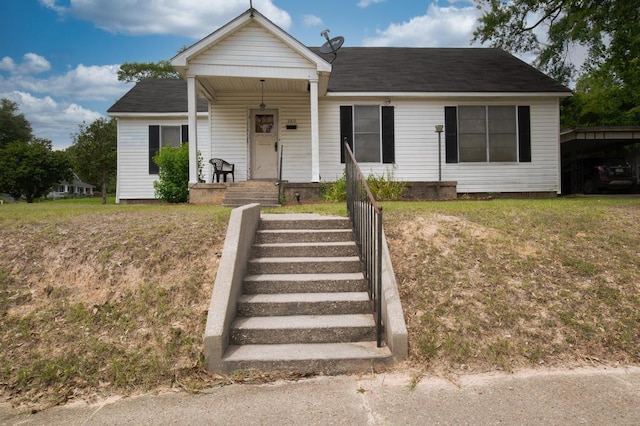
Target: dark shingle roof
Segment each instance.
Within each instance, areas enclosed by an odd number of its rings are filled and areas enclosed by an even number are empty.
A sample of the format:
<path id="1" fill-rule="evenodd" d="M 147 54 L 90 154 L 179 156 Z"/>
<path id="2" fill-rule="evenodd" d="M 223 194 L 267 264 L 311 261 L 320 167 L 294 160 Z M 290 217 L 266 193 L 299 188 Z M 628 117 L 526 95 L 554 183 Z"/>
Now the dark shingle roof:
<path id="1" fill-rule="evenodd" d="M 500 49 L 488 48 L 443 48 L 343 47 L 334 62 L 329 87 L 329 92 L 434 92 L 438 93 L 485 92 L 569 92 L 569 89 L 517 58 Z M 329 60 L 333 55 L 321 55 Z M 311 48 L 317 53 L 317 48 Z"/>
<path id="2" fill-rule="evenodd" d="M 500 49 L 488 48 L 405 48 L 383 47 L 343 47 L 338 51 L 338 55 L 334 62 L 328 88 L 329 92 L 377 93 L 570 93 L 569 89 L 526 63 Z M 138 83 L 109 109 L 108 113 L 170 113 L 187 111 L 187 89 L 185 80 L 147 79 Z M 207 101 L 202 98 L 198 99 L 198 111 L 207 111 Z M 330 61 L 332 55 L 319 55 Z M 318 48 L 309 48 L 318 54 Z"/>
<path id="3" fill-rule="evenodd" d="M 106 111 L 109 113 L 127 113 L 131 112 L 160 113 L 184 113 L 188 111 L 187 88 L 187 82 L 181 79 L 144 79 L 138 83 L 113 105 Z M 204 112 L 208 111 L 208 104 L 205 98 L 198 98 L 198 112 Z"/>

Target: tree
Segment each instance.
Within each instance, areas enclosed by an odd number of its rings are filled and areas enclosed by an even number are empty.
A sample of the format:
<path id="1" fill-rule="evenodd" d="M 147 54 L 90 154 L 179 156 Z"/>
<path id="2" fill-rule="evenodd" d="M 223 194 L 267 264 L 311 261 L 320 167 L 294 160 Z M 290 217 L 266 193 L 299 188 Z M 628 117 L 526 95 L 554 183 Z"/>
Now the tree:
<path id="1" fill-rule="evenodd" d="M 537 66 L 558 80 L 567 83 L 574 74 L 576 68 L 570 63 L 569 50 L 574 43 L 588 48 L 587 69 L 599 69 L 604 65 L 622 85 L 632 88 L 640 88 L 640 10 L 637 0 L 584 0 L 580 1 L 558 0 L 511 0 L 507 2 L 500 0 L 475 0 L 479 8 L 486 11 L 479 21 L 479 26 L 474 33 L 474 41 L 486 42 L 514 53 L 532 52 L 537 54 Z"/>
<path id="2" fill-rule="evenodd" d="M 178 203 L 187 202 L 189 193 L 188 185 L 189 177 L 189 152 L 187 143 L 183 143 L 181 147 L 177 148 L 169 147 L 162 148 L 159 152 L 153 159 L 159 167 L 159 181 L 153 182 L 156 198 L 171 203 Z"/>
<path id="3" fill-rule="evenodd" d="M 74 135 L 74 142 L 68 151 L 72 160 L 74 171 L 80 176 L 82 180 L 96 185 L 101 188 L 102 196 L 102 204 L 106 204 L 107 184 L 115 178 L 117 173 L 117 128 L 115 119 L 108 120 L 100 118 L 88 125 L 84 123 L 79 126 L 79 132 Z"/>
<path id="4" fill-rule="evenodd" d="M 1 100 L 0 111 L 0 149 L 10 142 L 21 141 L 25 142 L 32 139 L 32 129 L 30 124 L 22 113 L 18 113 L 18 104 L 8 99 L 4 98 Z"/>
<path id="5" fill-rule="evenodd" d="M 578 80 L 572 97 L 563 99 L 561 106 L 561 125 L 565 128 L 597 126 L 631 126 L 640 124 L 640 108 L 637 101 L 637 94 L 627 86 L 615 80 L 605 67 L 582 75 Z"/>
<path id="6" fill-rule="evenodd" d="M 130 82 L 138 82 L 146 78 L 180 79 L 181 77 L 179 73 L 175 70 L 169 61 L 164 60 L 156 63 L 152 62 L 147 62 L 143 63 L 135 62 L 125 63 L 121 64 L 117 74 L 119 81 Z"/>
<path id="7" fill-rule="evenodd" d="M 18 199 L 24 196 L 29 204 L 35 199 L 46 195 L 55 185 L 64 180 L 70 181 L 72 177 L 71 164 L 64 152 L 52 150 L 52 143 L 48 140 L 35 138 L 28 142 L 22 141 L 10 142 L 0 149 L 0 191 L 9 193 L 13 198 Z"/>

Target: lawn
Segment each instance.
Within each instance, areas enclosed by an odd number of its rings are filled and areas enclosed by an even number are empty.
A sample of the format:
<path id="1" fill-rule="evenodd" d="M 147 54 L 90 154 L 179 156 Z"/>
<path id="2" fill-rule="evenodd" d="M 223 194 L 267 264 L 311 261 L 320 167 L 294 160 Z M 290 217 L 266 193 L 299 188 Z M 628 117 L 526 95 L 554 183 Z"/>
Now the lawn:
<path id="1" fill-rule="evenodd" d="M 99 205 L 99 199 L 0 205 L 0 396 L 12 402 L 46 406 L 98 395 L 141 392 L 176 387 L 194 391 L 212 385 L 269 378 L 258 373 L 225 377 L 208 374 L 202 368 L 202 340 L 208 305 L 230 211 L 221 207 Z M 384 203 L 385 226 L 410 334 L 410 359 L 407 366 L 420 375 L 454 375 L 468 372 L 578 366 L 586 364 L 625 365 L 640 363 L 640 199 L 592 198 L 404 203 Z M 277 210 L 345 214 L 344 204 L 298 205 Z"/>

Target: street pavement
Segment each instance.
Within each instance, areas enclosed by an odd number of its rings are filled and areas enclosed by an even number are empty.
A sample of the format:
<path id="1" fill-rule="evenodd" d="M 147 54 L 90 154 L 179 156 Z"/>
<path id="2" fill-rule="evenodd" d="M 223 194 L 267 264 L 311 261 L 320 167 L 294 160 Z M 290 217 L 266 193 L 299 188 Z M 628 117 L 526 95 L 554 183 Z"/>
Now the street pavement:
<path id="1" fill-rule="evenodd" d="M 110 399 L 93 404 L 77 403 L 52 408 L 33 414 L 20 412 L 0 403 L 0 425 L 329 425 L 583 425 L 640 425 L 640 367 L 614 368 L 599 367 L 570 370 L 528 371 L 512 374 L 498 373 L 464 376 L 449 380 L 441 378 L 424 378 L 416 384 L 411 372 L 395 370 L 389 373 L 310 378 L 298 381 L 287 381 L 258 385 L 234 385 L 212 388 L 201 394 L 178 392 Z"/>

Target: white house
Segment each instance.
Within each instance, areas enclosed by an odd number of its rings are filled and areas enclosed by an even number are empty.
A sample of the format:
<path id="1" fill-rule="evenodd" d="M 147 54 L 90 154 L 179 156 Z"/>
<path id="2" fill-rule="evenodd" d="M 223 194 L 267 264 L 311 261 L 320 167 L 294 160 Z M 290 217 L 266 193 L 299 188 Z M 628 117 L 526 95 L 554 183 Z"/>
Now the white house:
<path id="1" fill-rule="evenodd" d="M 560 193 L 559 154 L 559 101 L 571 91 L 522 61 L 501 50 L 482 48 L 387 48 L 341 47 L 336 57 L 305 46 L 252 8 L 174 57 L 171 62 L 185 80 L 144 80 L 109 108 L 109 115 L 118 120 L 118 165 L 117 202 L 154 198 L 153 181 L 157 179 L 157 169 L 150 159 L 161 147 L 190 141 L 190 184 L 198 183 L 197 153 L 206 161 L 214 156 L 235 164 L 235 181 L 276 179 L 282 150 L 282 180 L 302 183 L 331 181 L 343 175 L 342 141 L 348 141 L 364 173 L 393 174 L 395 179 L 410 182 L 456 181 L 458 193 Z M 203 168 L 205 181 L 212 181 L 209 166 Z M 445 126 L 441 136 L 435 130 L 437 125 Z"/>
<path id="2" fill-rule="evenodd" d="M 93 196 L 95 186 L 84 182 L 80 179 L 76 173 L 73 173 L 73 182 L 62 181 L 55 187 L 53 191 L 48 194 L 48 197 L 54 198 L 75 197 L 82 197 Z"/>

